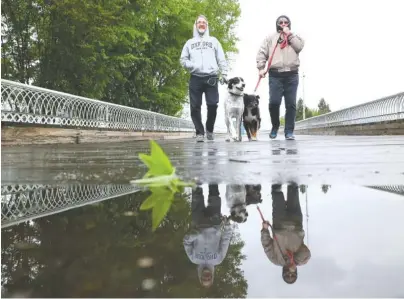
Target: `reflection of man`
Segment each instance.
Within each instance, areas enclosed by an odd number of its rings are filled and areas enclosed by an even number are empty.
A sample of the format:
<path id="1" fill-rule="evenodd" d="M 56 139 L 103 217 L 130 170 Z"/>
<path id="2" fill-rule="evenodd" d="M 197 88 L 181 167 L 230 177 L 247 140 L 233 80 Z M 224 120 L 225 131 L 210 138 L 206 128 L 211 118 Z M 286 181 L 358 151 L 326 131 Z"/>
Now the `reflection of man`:
<path id="1" fill-rule="evenodd" d="M 225 259 L 232 235 L 232 229 L 229 221 L 221 215 L 221 200 L 219 192 L 218 185 L 209 185 L 208 206 L 205 207 L 202 187 L 198 187 L 192 191 L 192 229 L 190 233 L 185 236 L 183 242 L 186 253 L 191 262 L 198 265 L 197 269 L 200 282 L 203 287 L 210 287 L 213 283 L 215 266 L 220 264 Z"/>
<path id="2" fill-rule="evenodd" d="M 261 242 L 265 252 L 270 261 L 276 265 L 282 266 L 282 276 L 284 281 L 289 284 L 293 284 L 297 279 L 297 266 L 303 265 L 307 263 L 311 256 L 310 250 L 304 243 L 304 239 L 305 233 L 303 229 L 303 219 L 299 199 L 299 192 L 297 184 L 294 183 L 287 186 L 287 200 L 285 201 L 283 193 L 281 189 L 281 185 L 272 185 L 273 223 L 273 229 L 274 239 L 272 239 L 269 230 L 269 223 L 264 221 L 261 233 Z"/>

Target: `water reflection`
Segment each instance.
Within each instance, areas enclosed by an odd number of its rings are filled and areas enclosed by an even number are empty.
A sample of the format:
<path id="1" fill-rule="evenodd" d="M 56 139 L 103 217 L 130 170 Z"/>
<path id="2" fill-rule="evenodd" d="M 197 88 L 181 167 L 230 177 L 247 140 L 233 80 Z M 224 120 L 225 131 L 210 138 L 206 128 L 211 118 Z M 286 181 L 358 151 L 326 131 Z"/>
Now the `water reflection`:
<path id="1" fill-rule="evenodd" d="M 218 186 L 212 184 L 208 186 L 208 192 L 207 207 L 205 204 L 203 193 L 203 189 L 199 187 L 192 191 L 192 202 L 191 206 L 192 212 L 192 216 L 191 231 L 184 237 L 184 245 L 185 251 L 191 262 L 197 265 L 197 269 L 199 280 L 202 286 L 207 287 L 211 287 L 214 280 L 215 266 L 220 265 L 226 256 L 230 242 L 232 237 L 233 229 L 228 218 L 221 214 L 221 199 Z"/>
<path id="2" fill-rule="evenodd" d="M 362 187 L 358 186 L 300 185 L 293 183 L 279 185 L 269 184 L 243 185 L 205 184 L 193 190 L 188 190 L 179 197 L 155 233 L 151 233 L 151 214 L 139 211 L 139 207 L 150 193 L 130 191 L 107 200 L 96 200 L 107 196 L 105 186 L 72 187 L 68 190 L 87 190 L 80 192 L 66 192 L 68 186 L 53 186 L 48 190 L 44 187 L 24 186 L 25 193 L 15 186 L 2 186 L 2 213 L 5 206 L 11 211 L 23 206 L 30 216 L 2 229 L 2 296 L 53 297 L 316 297 L 367 297 L 371 296 L 398 297 L 404 295 L 404 287 L 401 282 L 401 274 L 404 267 L 404 240 L 402 236 L 404 201 L 404 186 L 382 186 Z M 64 209 L 52 210 L 52 214 L 43 214 L 44 207 L 60 202 L 64 197 Z M 273 228 L 263 225 L 257 206 Z M 83 203 L 87 198 L 89 204 L 77 207 L 76 202 Z M 310 243 L 307 235 L 310 226 Z"/>
<path id="3" fill-rule="evenodd" d="M 287 197 L 286 201 L 280 184 L 274 184 L 271 186 L 272 208 L 272 238 L 269 230 L 270 226 L 269 222 L 265 221 L 262 225 L 261 236 L 261 242 L 268 259 L 274 264 L 282 267 L 282 278 L 286 283 L 291 284 L 296 282 L 298 275 L 297 266 L 305 265 L 311 257 L 310 251 L 304 243 L 305 233 L 303 229 L 303 217 L 299 200 L 299 191 L 297 183 L 287 184 Z"/>

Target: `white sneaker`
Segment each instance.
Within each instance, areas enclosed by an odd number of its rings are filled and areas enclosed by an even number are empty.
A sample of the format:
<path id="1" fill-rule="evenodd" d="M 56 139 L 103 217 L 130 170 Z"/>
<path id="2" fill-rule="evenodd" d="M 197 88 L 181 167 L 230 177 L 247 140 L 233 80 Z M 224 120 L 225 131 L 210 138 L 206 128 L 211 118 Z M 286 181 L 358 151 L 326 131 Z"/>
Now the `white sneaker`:
<path id="1" fill-rule="evenodd" d="M 196 138 L 196 142 L 204 142 L 204 135 L 197 135 Z"/>

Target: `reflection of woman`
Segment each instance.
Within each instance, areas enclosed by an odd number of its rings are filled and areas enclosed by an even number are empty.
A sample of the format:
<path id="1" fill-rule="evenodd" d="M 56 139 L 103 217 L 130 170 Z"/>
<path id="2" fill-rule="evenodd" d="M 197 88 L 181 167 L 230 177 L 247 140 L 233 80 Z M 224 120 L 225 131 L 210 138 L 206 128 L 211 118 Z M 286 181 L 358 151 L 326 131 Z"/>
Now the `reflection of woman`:
<path id="1" fill-rule="evenodd" d="M 303 219 L 299 199 L 299 192 L 297 184 L 292 184 L 287 186 L 287 200 L 285 201 L 283 192 L 281 190 L 281 185 L 272 185 L 273 223 L 273 228 L 274 240 L 270 235 L 268 222 L 263 222 L 261 233 L 261 243 L 268 258 L 273 264 L 282 266 L 282 278 L 286 283 L 291 284 L 297 280 L 297 266 L 303 265 L 307 263 L 311 256 L 310 250 L 304 243 L 304 238 L 305 234 L 302 223 Z"/>
<path id="2" fill-rule="evenodd" d="M 197 265 L 198 276 L 202 286 L 209 287 L 213 284 L 214 276 L 214 267 L 222 262 L 226 256 L 232 235 L 232 229 L 228 219 L 221 216 L 221 200 L 219 192 L 218 185 L 209 185 L 208 206 L 205 207 L 202 187 L 198 187 L 192 191 L 192 229 L 190 233 L 185 236 L 183 242 L 186 253 L 191 262 Z"/>

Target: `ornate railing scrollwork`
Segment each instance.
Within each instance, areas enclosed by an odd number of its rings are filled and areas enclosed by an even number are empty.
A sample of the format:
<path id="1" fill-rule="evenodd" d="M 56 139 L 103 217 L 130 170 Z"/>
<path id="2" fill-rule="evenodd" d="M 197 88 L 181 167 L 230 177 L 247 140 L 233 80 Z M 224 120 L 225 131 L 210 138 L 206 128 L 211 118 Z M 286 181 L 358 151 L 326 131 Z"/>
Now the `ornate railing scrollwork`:
<path id="1" fill-rule="evenodd" d="M 85 205 L 117 197 L 133 193 L 140 190 L 133 185 L 112 185 L 108 184 L 102 185 L 95 185 L 91 184 L 85 185 L 58 185 L 54 186 L 50 185 L 2 185 L 1 192 L 1 221 L 2 227 L 6 227 L 37 218 L 57 213 Z"/>
<path id="2" fill-rule="evenodd" d="M 1 122 L 49 125 L 67 127 L 94 128 L 114 130 L 146 131 L 163 132 L 191 132 L 195 130 L 192 121 L 148 111 L 100 101 L 51 90 L 2 79 L 1 84 Z"/>
<path id="3" fill-rule="evenodd" d="M 404 119 L 404 92 L 373 101 L 336 111 L 303 120 L 296 122 L 296 130 L 304 129 L 323 128 L 339 126 L 343 126 L 365 124 L 377 122 L 391 121 Z"/>
<path id="4" fill-rule="evenodd" d="M 381 185 L 379 186 L 366 186 L 369 188 L 396 194 L 399 195 L 404 196 L 404 185 Z"/>

